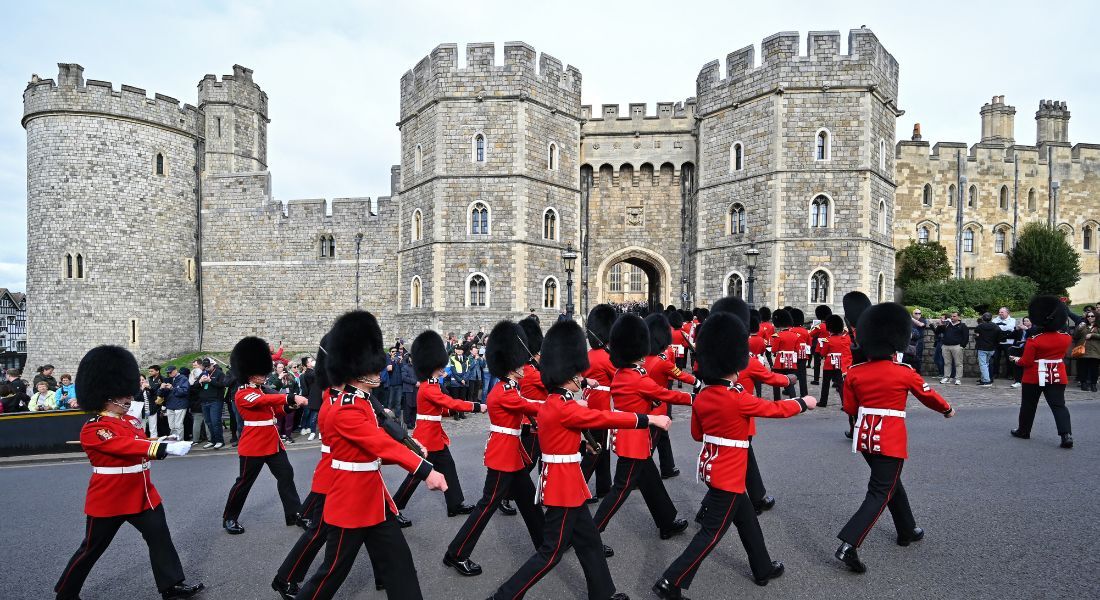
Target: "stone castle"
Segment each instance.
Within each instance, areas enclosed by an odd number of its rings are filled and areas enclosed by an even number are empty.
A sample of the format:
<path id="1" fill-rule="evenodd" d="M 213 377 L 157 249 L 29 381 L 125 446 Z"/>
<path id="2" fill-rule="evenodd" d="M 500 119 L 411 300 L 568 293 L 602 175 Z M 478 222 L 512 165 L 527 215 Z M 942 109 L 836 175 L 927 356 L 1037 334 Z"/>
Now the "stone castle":
<path id="1" fill-rule="evenodd" d="M 86 348 L 105 342 L 128 346 L 143 360 L 192 351 L 227 351 L 241 336 L 255 334 L 300 349 L 311 348 L 336 315 L 357 305 L 377 313 L 388 336 L 408 337 L 425 327 L 461 332 L 531 311 L 551 320 L 565 308 L 570 287 L 561 254 L 569 246 L 579 254 L 571 288 L 580 314 L 598 302 L 632 300 L 703 306 L 728 293 L 747 294 L 750 284 L 745 251 L 756 248 L 755 303 L 838 306 L 844 292 L 857 288 L 880 300 L 893 298 L 893 253 L 928 226 L 930 239 L 952 239 L 942 191 L 957 162 L 964 162 L 980 198 L 965 222 L 980 234 L 966 274 L 981 277 L 1003 269 L 985 238 L 1010 221 L 987 194 L 1006 182 L 1015 192 L 1032 185 L 1042 199 L 1048 170 L 1061 178 L 1061 195 L 1054 209 L 1017 210 L 1018 221 L 1050 213 L 1082 237 L 1099 210 L 1087 190 L 1099 190 L 1095 147 L 1065 144 L 1065 105 L 1045 107 L 1038 147 L 1013 146 L 1010 107 L 983 109 L 983 140 L 965 158 L 919 141 L 895 144 L 899 65 L 869 29 L 851 30 L 845 55 L 839 32 L 810 32 L 803 55 L 798 33 L 780 33 L 762 40 L 760 59 L 751 45 L 701 67 L 695 96 L 679 103 L 658 103 L 650 115 L 645 104 L 603 105 L 598 116 L 581 103 L 581 71 L 521 42 L 505 43 L 503 64 L 496 64 L 494 44 L 467 44 L 463 66 L 457 45 L 441 44 L 400 79 L 401 156 L 387 197 L 287 200 L 274 198 L 267 160 L 268 98 L 245 67 L 199 81 L 197 107 L 126 85 L 84 79 L 81 66 L 61 63 L 57 80 L 33 78 L 23 94 L 28 170 L 28 361 L 73 368 Z M 924 184 L 933 185 L 932 205 L 920 204 Z M 1089 278 L 1096 287 L 1095 239 Z M 1013 164 L 1026 167 L 1013 188 Z"/>

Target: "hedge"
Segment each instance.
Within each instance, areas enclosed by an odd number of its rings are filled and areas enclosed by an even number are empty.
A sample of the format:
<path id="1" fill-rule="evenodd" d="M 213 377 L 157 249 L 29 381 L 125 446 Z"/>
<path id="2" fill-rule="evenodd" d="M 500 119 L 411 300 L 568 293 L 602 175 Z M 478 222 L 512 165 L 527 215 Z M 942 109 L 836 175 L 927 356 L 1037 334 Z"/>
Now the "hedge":
<path id="1" fill-rule="evenodd" d="M 988 279 L 955 279 L 939 282 L 921 282 L 912 284 L 902 293 L 905 304 L 930 308 L 933 313 L 942 314 L 945 310 L 958 309 L 965 311 L 971 309 L 978 314 L 988 311 L 993 313 L 1002 306 L 1008 307 L 1010 311 L 1024 309 L 1038 290 L 1038 286 L 1031 278 L 1008 275 L 1001 275 Z"/>

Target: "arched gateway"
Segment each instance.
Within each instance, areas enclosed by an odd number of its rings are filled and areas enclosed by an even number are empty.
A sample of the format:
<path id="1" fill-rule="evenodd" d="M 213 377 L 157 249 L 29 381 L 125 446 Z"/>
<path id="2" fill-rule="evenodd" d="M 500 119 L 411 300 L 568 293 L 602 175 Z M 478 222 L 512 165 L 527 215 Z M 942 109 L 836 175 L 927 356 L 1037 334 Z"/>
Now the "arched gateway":
<path id="1" fill-rule="evenodd" d="M 671 303 L 670 289 L 671 267 L 665 259 L 655 252 L 636 246 L 631 246 L 612 253 L 599 264 L 596 274 L 597 290 L 597 302 L 647 301 L 651 305 L 658 302 L 666 305 Z"/>

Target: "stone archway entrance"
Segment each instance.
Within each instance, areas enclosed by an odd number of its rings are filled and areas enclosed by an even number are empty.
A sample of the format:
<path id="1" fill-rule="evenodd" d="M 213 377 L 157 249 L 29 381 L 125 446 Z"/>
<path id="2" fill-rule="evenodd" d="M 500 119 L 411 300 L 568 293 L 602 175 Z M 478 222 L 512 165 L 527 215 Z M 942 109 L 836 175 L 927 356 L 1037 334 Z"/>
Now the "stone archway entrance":
<path id="1" fill-rule="evenodd" d="M 651 306 L 658 302 L 664 305 L 670 304 L 670 291 L 671 269 L 668 263 L 659 255 L 649 250 L 639 247 L 627 247 L 612 254 L 603 260 L 598 267 L 596 281 L 598 291 L 597 302 L 602 303 L 646 302 Z"/>

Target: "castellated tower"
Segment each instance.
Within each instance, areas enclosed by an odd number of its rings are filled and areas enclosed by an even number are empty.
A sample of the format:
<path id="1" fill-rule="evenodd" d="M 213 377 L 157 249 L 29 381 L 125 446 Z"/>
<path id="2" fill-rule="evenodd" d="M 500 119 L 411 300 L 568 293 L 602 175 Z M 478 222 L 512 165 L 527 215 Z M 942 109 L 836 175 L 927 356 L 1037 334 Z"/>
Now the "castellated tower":
<path id="1" fill-rule="evenodd" d="M 398 261 L 398 305 L 404 319 L 446 330 L 463 331 L 534 308 L 554 315 L 565 305 L 566 287 L 560 250 L 568 244 L 579 247 L 579 160 L 581 72 L 544 53 L 536 59 L 535 49 L 518 41 L 504 45 L 504 65 L 494 64 L 494 44 L 467 44 L 465 68 L 459 68 L 457 45 L 440 45 L 401 78 L 400 128 L 402 151 Z"/>
<path id="2" fill-rule="evenodd" d="M 252 81 L 253 70 L 234 64 L 233 74 L 218 81 L 214 75 L 208 74 L 198 84 L 199 109 L 204 113 L 206 122 L 205 141 L 205 169 L 207 173 L 223 174 L 266 171 L 267 165 L 268 96 Z"/>
<path id="3" fill-rule="evenodd" d="M 159 93 L 150 99 L 142 89 L 124 85 L 117 92 L 108 81 L 84 80 L 81 65 L 59 64 L 58 80 L 33 78 L 25 89 L 22 124 L 27 132 L 28 224 L 27 293 L 33 299 L 28 308 L 28 366 L 51 362 L 62 371 L 74 371 L 83 353 L 96 344 L 109 343 L 127 347 L 140 357 L 152 353 L 180 353 L 197 348 L 196 224 L 199 186 L 197 181 L 198 147 L 204 126 L 202 115 L 196 108 Z"/>
<path id="4" fill-rule="evenodd" d="M 696 303 L 706 304 L 747 284 L 748 271 L 744 253 L 753 243 L 760 252 L 756 270 L 755 303 L 771 306 L 827 304 L 838 310 L 846 290 L 863 290 L 873 301 L 893 299 L 894 253 L 891 231 L 895 189 L 893 152 L 898 90 L 898 64 L 869 29 L 851 30 L 848 54 L 840 54 L 840 32 L 809 32 L 806 55 L 800 55 L 798 33 L 784 32 L 767 37 L 762 44 L 763 61 L 757 66 L 752 45 L 727 55 L 724 79 L 717 60 L 703 66 L 697 80 L 697 108 L 699 148 L 697 210 L 692 266 Z"/>

